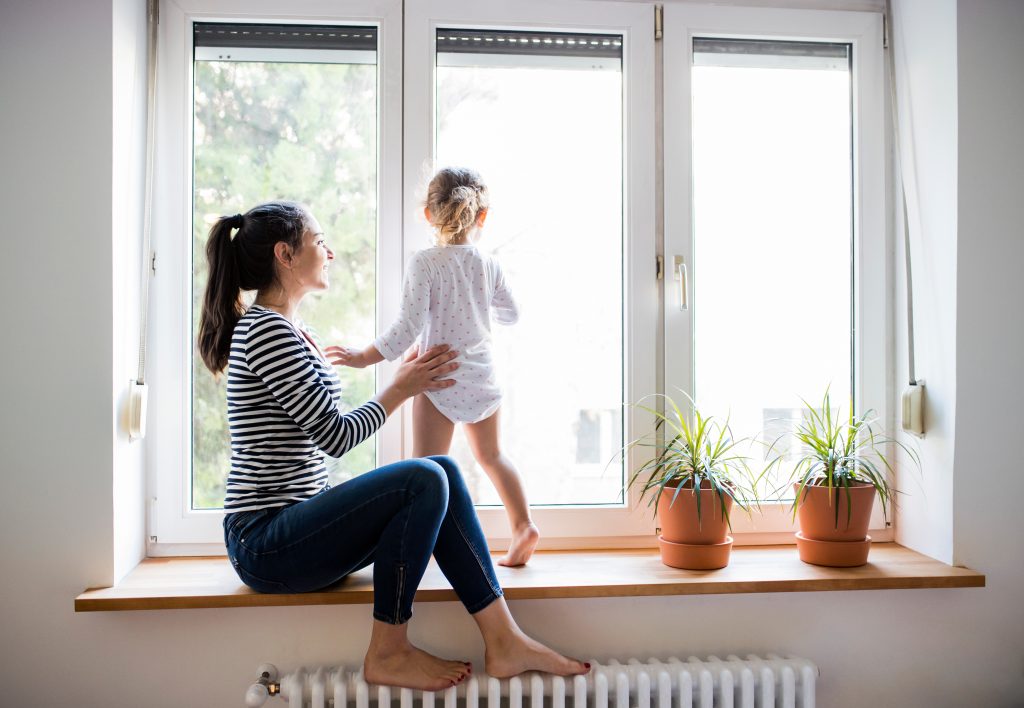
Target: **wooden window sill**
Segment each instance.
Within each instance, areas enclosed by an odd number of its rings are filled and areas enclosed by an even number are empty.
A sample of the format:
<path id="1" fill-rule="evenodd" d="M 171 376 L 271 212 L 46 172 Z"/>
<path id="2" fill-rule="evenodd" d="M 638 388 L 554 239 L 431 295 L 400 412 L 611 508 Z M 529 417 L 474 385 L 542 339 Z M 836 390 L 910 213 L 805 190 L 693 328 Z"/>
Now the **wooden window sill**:
<path id="1" fill-rule="evenodd" d="M 537 552 L 526 568 L 496 568 L 508 599 L 616 597 L 785 592 L 985 587 L 985 575 L 964 568 L 952 567 L 893 543 L 879 543 L 872 546 L 869 565 L 856 568 L 824 568 L 801 563 L 794 546 L 758 546 L 734 548 L 729 567 L 714 571 L 684 571 L 662 565 L 656 549 Z M 258 594 L 242 584 L 225 557 L 146 558 L 117 587 L 86 590 L 74 600 L 76 612 L 352 604 L 372 604 L 372 576 L 370 567 L 357 572 L 329 590 L 302 594 Z M 416 596 L 418 602 L 456 601 L 456 595 L 433 561 L 427 570 Z"/>

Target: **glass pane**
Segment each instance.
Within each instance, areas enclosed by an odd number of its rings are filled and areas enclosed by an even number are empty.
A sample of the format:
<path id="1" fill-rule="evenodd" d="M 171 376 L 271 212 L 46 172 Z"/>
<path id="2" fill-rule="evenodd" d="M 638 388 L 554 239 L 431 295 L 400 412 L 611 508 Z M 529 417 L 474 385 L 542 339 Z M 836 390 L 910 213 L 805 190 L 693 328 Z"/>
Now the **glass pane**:
<path id="1" fill-rule="evenodd" d="M 519 322 L 511 327 L 493 326 L 496 367 L 504 392 L 501 423 L 502 447 L 522 473 L 531 505 L 613 504 L 621 501 L 622 465 L 609 463 L 622 444 L 623 358 L 622 71 L 619 58 L 578 56 L 483 54 L 437 55 L 437 164 L 475 167 L 491 190 L 491 209 L 479 246 L 498 256 L 522 310 Z M 501 503 L 492 485 L 473 459 L 461 430 L 457 430 L 452 452 L 464 468 L 475 502 L 485 505 Z M 529 33 L 532 45 L 568 46 L 569 37 Z M 594 47 L 621 47 L 621 37 L 602 37 Z M 430 244 L 424 225 L 423 247 Z"/>
<path id="2" fill-rule="evenodd" d="M 377 73 L 375 64 L 350 64 L 196 61 L 194 65 L 194 173 L 192 317 L 194 342 L 207 270 L 204 248 L 210 224 L 219 216 L 243 211 L 262 201 L 288 199 L 306 203 L 317 217 L 336 256 L 329 292 L 307 298 L 301 316 L 325 341 L 372 341 L 375 332 L 377 197 Z M 192 506 L 197 509 L 221 508 L 230 461 L 224 377 L 216 382 L 194 351 L 192 410 Z M 332 484 L 375 466 L 375 445 L 373 437 L 338 460 L 327 459 Z M 346 408 L 363 403 L 374 394 L 373 370 L 339 369 Z"/>
<path id="3" fill-rule="evenodd" d="M 725 53 L 721 62 L 713 55 L 696 54 L 693 69 L 693 171 L 694 235 L 693 302 L 695 397 L 704 412 L 729 418 L 735 437 L 753 437 L 770 444 L 801 417 L 802 400 L 819 404 L 828 386 L 834 402 L 847 412 L 852 390 L 852 281 L 851 277 L 852 189 L 851 84 L 848 58 L 833 59 L 830 44 L 801 56 Z M 767 480 L 767 488 L 778 486 L 776 480 Z"/>

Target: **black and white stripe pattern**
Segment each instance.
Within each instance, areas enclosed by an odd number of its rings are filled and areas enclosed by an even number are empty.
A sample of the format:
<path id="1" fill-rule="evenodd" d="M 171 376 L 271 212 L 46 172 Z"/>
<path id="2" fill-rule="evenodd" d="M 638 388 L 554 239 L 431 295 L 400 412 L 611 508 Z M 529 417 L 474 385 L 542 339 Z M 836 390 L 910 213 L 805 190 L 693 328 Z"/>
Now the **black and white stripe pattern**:
<path id="1" fill-rule="evenodd" d="M 328 481 L 323 454 L 338 458 L 373 434 L 383 423 L 387 414 L 379 403 L 373 400 L 344 415 L 338 408 L 341 390 L 339 378 L 331 365 L 314 352 L 294 326 L 279 313 L 254 305 L 240 320 L 233 333 L 227 372 L 228 416 L 232 449 L 231 470 L 226 485 L 225 511 L 229 513 L 284 506 L 310 498 L 324 489 Z"/>

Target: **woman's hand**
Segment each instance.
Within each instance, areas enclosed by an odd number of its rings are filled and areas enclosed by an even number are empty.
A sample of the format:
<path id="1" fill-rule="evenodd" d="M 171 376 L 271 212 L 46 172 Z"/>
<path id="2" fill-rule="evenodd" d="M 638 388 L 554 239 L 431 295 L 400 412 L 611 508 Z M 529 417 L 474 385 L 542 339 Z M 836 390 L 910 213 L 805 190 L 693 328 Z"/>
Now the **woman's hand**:
<path id="1" fill-rule="evenodd" d="M 377 400 L 385 409 L 389 415 L 407 399 L 428 390 L 440 390 L 456 384 L 455 380 L 442 378 L 458 368 L 458 363 L 453 361 L 458 356 L 458 352 L 450 350 L 449 345 L 437 345 L 420 354 L 414 348 L 405 359 L 396 373 L 392 383 L 378 395 Z"/>
<path id="2" fill-rule="evenodd" d="M 371 345 L 363 350 L 333 345 L 325 348 L 325 354 L 330 362 L 336 366 L 345 366 L 360 369 L 379 362 L 383 360 L 383 356 Z"/>

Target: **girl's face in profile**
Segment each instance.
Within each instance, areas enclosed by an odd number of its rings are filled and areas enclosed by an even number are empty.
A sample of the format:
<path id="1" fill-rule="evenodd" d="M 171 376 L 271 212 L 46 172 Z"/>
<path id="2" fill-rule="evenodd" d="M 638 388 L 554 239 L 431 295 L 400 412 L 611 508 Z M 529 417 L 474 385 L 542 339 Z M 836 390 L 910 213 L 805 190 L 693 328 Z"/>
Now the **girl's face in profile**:
<path id="1" fill-rule="evenodd" d="M 317 220 L 311 214 L 307 214 L 306 229 L 303 235 L 301 248 L 294 254 L 292 264 L 292 273 L 297 283 L 306 291 L 326 290 L 329 286 L 328 270 L 334 258 L 334 253 L 327 245 L 325 235 Z"/>

